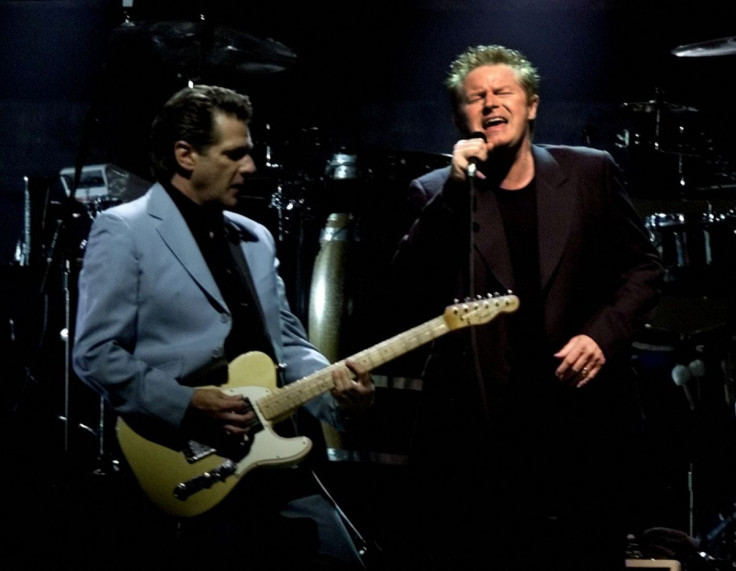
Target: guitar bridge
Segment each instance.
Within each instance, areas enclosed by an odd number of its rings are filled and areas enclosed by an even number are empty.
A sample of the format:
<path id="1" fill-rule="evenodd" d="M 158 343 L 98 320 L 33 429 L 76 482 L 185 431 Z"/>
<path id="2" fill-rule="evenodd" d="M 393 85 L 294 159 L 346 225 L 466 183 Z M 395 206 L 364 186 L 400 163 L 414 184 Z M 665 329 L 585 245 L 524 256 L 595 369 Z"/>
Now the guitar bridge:
<path id="1" fill-rule="evenodd" d="M 242 435 L 232 435 L 223 437 L 216 447 L 193 440 L 189 440 L 182 446 L 181 451 L 188 463 L 193 464 L 214 454 L 226 457 L 235 460 L 239 460 L 246 456 L 252 444 L 252 436 L 263 430 L 263 426 L 256 414 L 253 419 L 248 424 L 249 433 Z M 246 413 L 254 410 L 252 403 L 248 398 L 244 399 Z"/>
<path id="2" fill-rule="evenodd" d="M 188 463 L 192 464 L 210 456 L 218 451 L 214 448 L 190 439 L 182 449 L 183 454 Z"/>
<path id="3" fill-rule="evenodd" d="M 229 460 L 225 460 L 220 466 L 208 472 L 206 472 L 186 482 L 179 483 L 174 489 L 173 493 L 176 498 L 183 501 L 201 490 L 211 488 L 215 483 L 224 481 L 228 477 L 236 472 L 237 464 Z"/>

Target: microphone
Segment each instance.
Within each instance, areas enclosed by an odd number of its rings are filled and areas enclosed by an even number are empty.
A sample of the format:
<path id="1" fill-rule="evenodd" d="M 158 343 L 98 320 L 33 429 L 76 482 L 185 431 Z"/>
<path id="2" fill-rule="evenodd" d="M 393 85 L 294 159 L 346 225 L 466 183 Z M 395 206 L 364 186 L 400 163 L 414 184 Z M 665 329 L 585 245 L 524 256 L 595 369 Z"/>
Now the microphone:
<path id="1" fill-rule="evenodd" d="M 471 157 L 467 160 L 469 161 L 468 167 L 466 173 L 469 179 L 475 178 L 477 169 L 478 157 Z M 467 139 L 472 139 L 479 138 L 486 142 L 487 140 L 485 133 L 481 131 L 477 131 L 472 133 Z"/>
<path id="2" fill-rule="evenodd" d="M 700 379 L 704 377 L 706 372 L 706 367 L 704 362 L 700 359 L 696 359 L 688 364 L 688 368 L 693 377 Z"/>
<path id="3" fill-rule="evenodd" d="M 692 376 L 692 373 L 689 367 L 681 364 L 676 364 L 671 371 L 671 376 L 675 384 L 682 387 L 691 410 L 694 410 L 695 404 L 690 393 L 689 388 L 687 384 Z"/>

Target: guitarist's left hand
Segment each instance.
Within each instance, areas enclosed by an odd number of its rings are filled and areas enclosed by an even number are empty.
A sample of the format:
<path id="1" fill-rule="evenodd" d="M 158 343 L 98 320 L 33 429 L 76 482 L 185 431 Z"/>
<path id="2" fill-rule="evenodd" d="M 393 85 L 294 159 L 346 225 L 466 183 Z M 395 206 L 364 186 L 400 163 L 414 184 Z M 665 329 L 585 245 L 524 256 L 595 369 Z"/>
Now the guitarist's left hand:
<path id="1" fill-rule="evenodd" d="M 338 367 L 333 372 L 334 387 L 331 392 L 341 409 L 346 413 L 351 414 L 364 412 L 372 405 L 375 394 L 375 389 L 370 372 L 361 367 L 357 360 L 347 359 L 344 367 Z"/>

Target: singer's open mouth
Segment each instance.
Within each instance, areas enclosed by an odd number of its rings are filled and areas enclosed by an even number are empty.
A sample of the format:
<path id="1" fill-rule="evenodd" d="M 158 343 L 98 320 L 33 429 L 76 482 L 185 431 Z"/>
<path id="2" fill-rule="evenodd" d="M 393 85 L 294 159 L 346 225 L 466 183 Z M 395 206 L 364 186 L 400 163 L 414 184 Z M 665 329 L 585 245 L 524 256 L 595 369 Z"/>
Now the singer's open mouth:
<path id="1" fill-rule="evenodd" d="M 493 118 L 486 119 L 483 123 L 483 128 L 491 128 L 500 125 L 505 124 L 508 122 L 505 118 L 499 117 L 491 117 Z"/>

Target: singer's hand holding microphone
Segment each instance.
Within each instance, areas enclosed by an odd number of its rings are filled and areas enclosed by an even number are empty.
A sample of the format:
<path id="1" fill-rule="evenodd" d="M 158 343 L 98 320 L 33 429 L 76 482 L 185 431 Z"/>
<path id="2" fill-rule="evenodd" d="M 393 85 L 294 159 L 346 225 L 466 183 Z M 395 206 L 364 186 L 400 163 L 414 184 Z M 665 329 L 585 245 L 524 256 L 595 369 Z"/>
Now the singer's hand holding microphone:
<path id="1" fill-rule="evenodd" d="M 486 143 L 486 135 L 482 132 L 474 132 L 466 139 L 459 140 L 454 146 L 453 151 L 451 178 L 460 181 L 475 178 L 485 178 L 482 172 L 477 171 L 477 165 L 485 161 L 488 156 L 488 151 Z"/>

